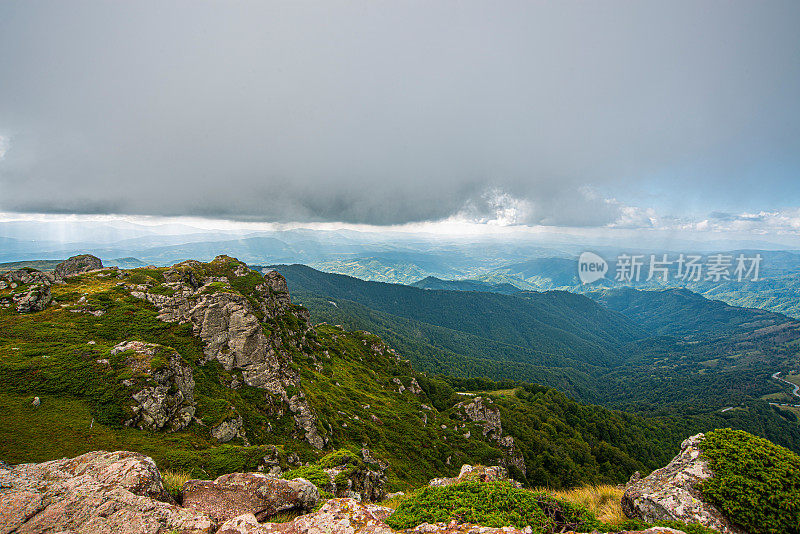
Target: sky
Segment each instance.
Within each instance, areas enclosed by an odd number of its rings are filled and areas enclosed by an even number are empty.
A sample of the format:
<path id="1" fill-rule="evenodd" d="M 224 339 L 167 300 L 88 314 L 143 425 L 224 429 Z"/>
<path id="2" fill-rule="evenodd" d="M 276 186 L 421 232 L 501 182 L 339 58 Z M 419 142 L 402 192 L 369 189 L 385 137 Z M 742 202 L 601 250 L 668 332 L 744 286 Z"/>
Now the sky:
<path id="1" fill-rule="evenodd" d="M 499 228 L 602 231 L 654 230 L 684 234 L 732 233 L 800 243 L 800 7 L 797 1 L 476 2 L 468 1 L 59 2 L 10 0 L 0 3 L 0 235 L 3 221 L 47 217 L 191 218 L 221 225 L 270 223 L 473 232 Z"/>

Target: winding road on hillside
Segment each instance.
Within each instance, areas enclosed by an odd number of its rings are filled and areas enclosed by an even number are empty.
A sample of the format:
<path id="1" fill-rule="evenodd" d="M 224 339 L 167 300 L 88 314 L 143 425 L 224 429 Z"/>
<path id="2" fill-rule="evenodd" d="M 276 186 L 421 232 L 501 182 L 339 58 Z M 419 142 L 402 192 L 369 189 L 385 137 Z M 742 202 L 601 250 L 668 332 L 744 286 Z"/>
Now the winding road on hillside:
<path id="1" fill-rule="evenodd" d="M 800 385 L 795 384 L 784 379 L 779 376 L 781 372 L 779 371 L 773 374 L 772 377 L 774 379 L 789 385 L 793 387 L 792 394 L 800 399 Z M 770 402 L 771 405 L 779 406 L 794 407 L 800 408 L 800 405 L 796 404 L 778 403 Z"/>

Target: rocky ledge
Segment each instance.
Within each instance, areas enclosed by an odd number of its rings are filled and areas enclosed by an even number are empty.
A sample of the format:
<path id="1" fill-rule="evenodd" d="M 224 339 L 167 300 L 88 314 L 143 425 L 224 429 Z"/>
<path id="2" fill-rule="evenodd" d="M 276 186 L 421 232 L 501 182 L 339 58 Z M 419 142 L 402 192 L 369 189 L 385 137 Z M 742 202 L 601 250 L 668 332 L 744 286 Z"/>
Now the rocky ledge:
<path id="1" fill-rule="evenodd" d="M 0 533 L 28 534 L 49 533 L 90 533 L 153 534 L 174 531 L 190 534 L 206 534 L 214 532 L 216 526 L 206 514 L 176 506 L 164 489 L 160 474 L 153 460 L 139 453 L 123 451 L 111 452 L 98 451 L 85 454 L 72 459 L 63 459 L 37 464 L 26 464 L 12 467 L 0 464 Z"/>
<path id="2" fill-rule="evenodd" d="M 623 511 L 630 517 L 636 517 L 648 522 L 665 521 L 682 521 L 688 523 L 698 523 L 716 530 L 724 534 L 748 534 L 744 530 L 732 524 L 717 507 L 702 500 L 698 484 L 714 476 L 706 460 L 702 457 L 700 445 L 705 435 L 701 433 L 684 440 L 681 445 L 681 452 L 666 466 L 641 479 L 637 471 L 626 486 L 622 501 Z"/>
<path id="3" fill-rule="evenodd" d="M 391 508 L 347 498 L 331 498 L 316 511 L 312 511 L 319 499 L 317 488 L 305 479 L 281 480 L 259 473 L 234 473 L 209 481 L 192 480 L 185 483 L 182 493 L 182 505 L 177 504 L 165 490 L 160 473 L 152 459 L 139 453 L 124 451 L 109 452 L 97 451 L 76 457 L 37 464 L 25 464 L 12 467 L 0 462 L 0 534 L 70 533 L 161 534 L 171 533 L 192 534 L 389 534 L 396 532 L 384 522 L 394 512 Z M 452 521 L 448 523 L 424 523 L 405 531 L 406 534 L 533 534 L 530 527 L 522 529 L 511 527 L 494 528 Z M 278 512 L 294 511 L 300 515 L 288 522 L 274 523 L 268 521 Z M 674 529 L 653 528 L 633 534 L 682 534 Z M 489 468 L 479 476 L 502 477 L 503 473 L 495 468 Z"/>

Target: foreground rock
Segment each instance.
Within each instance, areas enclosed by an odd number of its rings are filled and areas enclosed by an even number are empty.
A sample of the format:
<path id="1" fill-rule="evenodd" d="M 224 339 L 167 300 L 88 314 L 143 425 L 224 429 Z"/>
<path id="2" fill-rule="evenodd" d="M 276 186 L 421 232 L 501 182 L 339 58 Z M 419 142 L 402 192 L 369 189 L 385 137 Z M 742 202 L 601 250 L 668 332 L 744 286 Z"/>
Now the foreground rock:
<path id="1" fill-rule="evenodd" d="M 278 533 L 297 534 L 310 532 L 314 534 L 323 532 L 327 534 L 390 534 L 395 532 L 383 522 L 393 513 L 392 509 L 375 505 L 361 504 L 357 500 L 344 498 L 329 500 L 319 511 L 301 516 L 287 523 L 259 523 L 253 514 L 245 514 L 229 520 L 220 527 L 218 534 L 265 534 Z"/>
<path id="2" fill-rule="evenodd" d="M 629 517 L 639 518 L 647 522 L 670 520 L 701 524 L 727 534 L 746 534 L 746 532 L 734 525 L 713 505 L 702 501 L 702 496 L 697 486 L 700 482 L 714 476 L 705 459 L 701 457 L 700 444 L 703 440 L 704 434 L 697 434 L 684 441 L 681 445 L 681 452 L 665 467 L 655 471 L 646 477 L 640 479 L 634 475 L 627 485 L 622 500 L 622 508 Z"/>
<path id="3" fill-rule="evenodd" d="M 396 533 L 384 521 L 393 513 L 392 509 L 375 505 L 363 504 L 353 499 L 342 498 L 329 500 L 318 512 L 303 515 L 285 523 L 259 523 L 254 514 L 243 514 L 228 521 L 221 526 L 217 534 L 392 534 Z M 448 523 L 422 524 L 404 531 L 405 534 L 532 534 L 531 527 L 520 529 L 513 527 L 495 528 L 453 521 Z M 626 531 L 626 534 L 686 534 L 681 531 L 667 528 L 654 528 L 643 531 Z"/>
<path id="4" fill-rule="evenodd" d="M 183 506 L 207 514 L 219 523 L 246 513 L 258 521 L 262 521 L 280 512 L 294 510 L 305 512 L 312 510 L 319 500 L 319 492 L 312 483 L 304 479 L 286 480 L 278 479 L 259 473 L 232 473 L 218 477 L 215 481 L 191 480 L 185 483 L 182 489 Z"/>
<path id="5" fill-rule="evenodd" d="M 162 484 L 161 477 L 153 460 L 139 453 L 123 451 L 111 452 L 98 451 L 85 454 L 72 459 L 63 459 L 37 464 L 24 464 L 12 468 L 0 463 L 0 534 L 74 533 L 156 534 L 173 530 L 187 534 L 205 534 L 213 532 L 215 525 L 206 514 L 181 508 L 172 504 Z"/>

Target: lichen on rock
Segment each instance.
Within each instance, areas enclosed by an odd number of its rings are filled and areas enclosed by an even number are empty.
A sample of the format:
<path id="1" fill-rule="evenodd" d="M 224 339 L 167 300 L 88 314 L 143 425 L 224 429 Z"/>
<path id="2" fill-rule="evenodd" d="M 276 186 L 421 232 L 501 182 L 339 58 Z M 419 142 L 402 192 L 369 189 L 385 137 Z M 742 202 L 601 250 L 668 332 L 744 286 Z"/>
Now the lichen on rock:
<path id="1" fill-rule="evenodd" d="M 713 476 L 706 459 L 702 457 L 700 445 L 705 437 L 702 433 L 690 437 L 682 442 L 680 453 L 666 466 L 643 478 L 634 475 L 626 486 L 622 501 L 623 511 L 630 517 L 639 518 L 647 522 L 666 521 L 682 521 L 688 523 L 697 523 L 715 529 L 724 534 L 746 534 L 746 532 L 732 524 L 717 507 L 703 500 L 699 485 Z"/>

